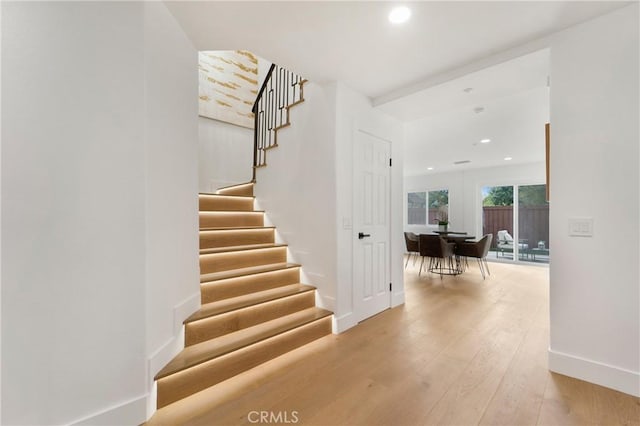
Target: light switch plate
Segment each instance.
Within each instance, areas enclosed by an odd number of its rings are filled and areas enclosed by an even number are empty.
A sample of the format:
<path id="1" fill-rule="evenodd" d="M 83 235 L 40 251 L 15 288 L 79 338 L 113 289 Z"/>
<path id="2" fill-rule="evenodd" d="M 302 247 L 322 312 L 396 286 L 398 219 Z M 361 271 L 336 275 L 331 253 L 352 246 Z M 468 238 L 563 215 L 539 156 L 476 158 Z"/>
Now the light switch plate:
<path id="1" fill-rule="evenodd" d="M 569 218 L 568 224 L 569 232 L 569 236 L 588 237 L 593 237 L 593 218 L 579 217 Z"/>

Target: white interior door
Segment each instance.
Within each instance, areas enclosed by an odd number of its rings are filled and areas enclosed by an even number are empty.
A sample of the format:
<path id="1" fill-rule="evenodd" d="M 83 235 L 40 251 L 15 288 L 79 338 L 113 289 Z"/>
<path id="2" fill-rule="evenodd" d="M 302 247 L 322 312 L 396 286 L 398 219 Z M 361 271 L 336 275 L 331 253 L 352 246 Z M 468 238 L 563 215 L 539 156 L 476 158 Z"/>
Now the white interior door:
<path id="1" fill-rule="evenodd" d="M 389 142 L 362 131 L 356 131 L 354 152 L 354 209 L 353 224 L 354 242 L 353 246 L 354 272 L 354 312 L 359 322 L 391 306 L 390 271 L 390 155 L 391 146 Z"/>

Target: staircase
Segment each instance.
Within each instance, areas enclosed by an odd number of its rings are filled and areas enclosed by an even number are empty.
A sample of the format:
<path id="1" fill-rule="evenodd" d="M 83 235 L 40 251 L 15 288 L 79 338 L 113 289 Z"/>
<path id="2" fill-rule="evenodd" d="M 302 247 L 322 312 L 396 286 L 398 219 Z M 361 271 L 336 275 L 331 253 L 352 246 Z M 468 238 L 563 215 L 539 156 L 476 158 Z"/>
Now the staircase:
<path id="1" fill-rule="evenodd" d="M 287 262 L 287 245 L 275 243 L 275 227 L 264 227 L 264 211 L 254 211 L 253 182 L 221 189 L 214 194 L 199 194 L 201 298 L 202 308 L 185 320 L 185 348 L 154 377 L 157 382 L 157 407 L 160 408 L 214 385 L 330 333 L 332 328 L 331 312 L 315 307 L 315 287 L 300 283 L 300 265 Z"/>

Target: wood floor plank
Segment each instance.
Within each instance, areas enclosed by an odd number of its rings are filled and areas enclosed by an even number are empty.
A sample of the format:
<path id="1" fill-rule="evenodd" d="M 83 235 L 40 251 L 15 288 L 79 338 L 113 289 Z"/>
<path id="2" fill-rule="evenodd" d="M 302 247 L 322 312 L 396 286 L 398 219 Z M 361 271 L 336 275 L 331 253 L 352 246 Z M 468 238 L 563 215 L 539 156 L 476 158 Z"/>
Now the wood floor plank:
<path id="1" fill-rule="evenodd" d="M 535 326 L 530 329 L 487 408 L 479 424 L 486 425 L 533 425 L 537 422 L 546 386 L 550 373 L 544 374 L 548 367 L 548 357 L 547 350 L 549 343 L 548 314 L 541 322 L 547 326 Z M 541 306 L 540 311 L 546 314 L 548 310 Z"/>
<path id="2" fill-rule="evenodd" d="M 406 304 L 380 314 L 339 335 L 328 336 L 185 400 L 159 410 L 148 424 L 187 425 L 252 425 L 247 415 L 253 410 L 297 412 L 300 425 L 452 425 L 461 426 L 481 424 L 510 425 L 640 425 L 640 404 L 637 398 L 574 379 L 550 373 L 547 368 L 548 330 L 548 269 L 544 267 L 491 263 L 491 276 L 483 280 L 476 267 L 457 277 L 417 276 L 418 261 L 414 267 L 410 262 L 405 274 Z"/>
<path id="3" fill-rule="evenodd" d="M 486 338 L 477 353 L 464 370 L 460 376 L 447 391 L 443 397 L 424 419 L 424 424 L 478 424 L 487 406 L 500 383 L 502 377 L 522 340 L 522 336 L 497 329 L 490 339 Z"/>
<path id="4" fill-rule="evenodd" d="M 631 396 L 590 383 L 553 373 L 549 373 L 550 377 L 548 381 L 537 424 L 544 425 L 640 425 L 640 398 Z"/>

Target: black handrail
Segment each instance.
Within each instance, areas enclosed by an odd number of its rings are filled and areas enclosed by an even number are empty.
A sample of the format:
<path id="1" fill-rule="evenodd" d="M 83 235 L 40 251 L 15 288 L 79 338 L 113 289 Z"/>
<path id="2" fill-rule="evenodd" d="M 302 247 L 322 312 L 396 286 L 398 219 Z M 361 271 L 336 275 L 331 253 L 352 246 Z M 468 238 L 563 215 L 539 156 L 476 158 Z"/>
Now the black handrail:
<path id="1" fill-rule="evenodd" d="M 276 130 L 289 124 L 288 107 L 303 100 L 302 95 L 303 78 L 275 64 L 272 64 L 265 78 L 252 109 L 254 116 L 254 150 L 253 173 L 252 181 L 256 182 L 256 168 L 266 165 L 266 150 L 277 145 Z"/>

